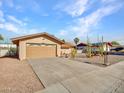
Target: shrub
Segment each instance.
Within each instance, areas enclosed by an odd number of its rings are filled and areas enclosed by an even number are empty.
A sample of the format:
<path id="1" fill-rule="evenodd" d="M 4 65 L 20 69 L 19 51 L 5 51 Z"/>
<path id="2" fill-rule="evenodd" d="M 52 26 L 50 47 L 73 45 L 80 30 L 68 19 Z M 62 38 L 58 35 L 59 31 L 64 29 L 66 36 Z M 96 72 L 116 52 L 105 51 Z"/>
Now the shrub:
<path id="1" fill-rule="evenodd" d="M 75 58 L 75 57 L 77 53 L 77 49 L 75 47 L 71 52 L 71 57 L 74 58 Z"/>
<path id="2" fill-rule="evenodd" d="M 15 48 L 10 47 L 9 51 L 9 55 L 12 56 L 16 56 L 17 54 L 17 49 Z"/>

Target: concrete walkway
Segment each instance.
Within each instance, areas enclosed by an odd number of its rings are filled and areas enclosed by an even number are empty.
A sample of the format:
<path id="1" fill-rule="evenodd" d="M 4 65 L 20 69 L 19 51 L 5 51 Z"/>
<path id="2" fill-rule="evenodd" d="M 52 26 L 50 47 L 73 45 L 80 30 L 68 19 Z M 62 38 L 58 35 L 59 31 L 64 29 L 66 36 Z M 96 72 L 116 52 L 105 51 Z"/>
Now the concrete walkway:
<path id="1" fill-rule="evenodd" d="M 92 65 L 84 63 L 82 63 L 66 59 L 58 58 L 51 58 L 49 59 L 45 59 L 29 60 L 29 62 L 43 84 L 45 88 L 44 90 L 37 92 L 38 93 L 124 93 L 124 63 L 122 62 L 119 63 L 108 67 L 106 68 L 102 68 Z"/>

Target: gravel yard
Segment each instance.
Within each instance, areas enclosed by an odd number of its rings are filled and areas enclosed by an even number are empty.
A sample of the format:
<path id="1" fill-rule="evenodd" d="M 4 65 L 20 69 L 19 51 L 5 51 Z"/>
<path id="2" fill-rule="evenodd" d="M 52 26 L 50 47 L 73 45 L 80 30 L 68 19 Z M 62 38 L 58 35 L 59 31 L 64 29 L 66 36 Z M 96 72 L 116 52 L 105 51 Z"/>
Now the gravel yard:
<path id="1" fill-rule="evenodd" d="M 103 67 L 104 67 L 106 66 L 102 64 L 104 64 L 104 57 L 98 56 L 94 56 L 90 58 L 88 58 L 84 55 L 86 54 L 78 54 L 76 58 L 71 60 L 76 60 L 77 61 L 91 64 L 96 65 Z M 124 61 L 124 55 L 108 55 L 108 61 L 110 64 L 111 65 L 117 63 L 121 61 Z"/>
<path id="2" fill-rule="evenodd" d="M 43 89 L 43 87 L 39 80 L 28 63 L 26 62 L 21 62 L 17 59 L 11 58 L 0 58 L 0 93 L 35 93 L 33 92 L 38 91 L 42 89 Z"/>

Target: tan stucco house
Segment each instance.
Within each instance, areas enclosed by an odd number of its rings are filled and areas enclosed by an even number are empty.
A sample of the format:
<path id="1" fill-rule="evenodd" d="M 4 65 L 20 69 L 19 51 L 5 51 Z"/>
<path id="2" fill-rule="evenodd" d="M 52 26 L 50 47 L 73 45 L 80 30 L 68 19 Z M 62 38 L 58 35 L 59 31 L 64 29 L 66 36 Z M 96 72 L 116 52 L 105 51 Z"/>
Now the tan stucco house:
<path id="1" fill-rule="evenodd" d="M 17 45 L 18 49 L 18 56 L 20 60 L 28 59 L 41 58 L 56 57 L 61 56 L 61 55 L 66 49 L 66 53 L 70 53 L 71 51 L 72 46 L 69 45 L 69 46 L 61 40 L 52 35 L 49 34 L 45 32 L 43 33 L 41 33 L 29 35 L 13 38 L 11 39 L 13 43 Z M 65 46 L 67 47 L 62 47 Z"/>

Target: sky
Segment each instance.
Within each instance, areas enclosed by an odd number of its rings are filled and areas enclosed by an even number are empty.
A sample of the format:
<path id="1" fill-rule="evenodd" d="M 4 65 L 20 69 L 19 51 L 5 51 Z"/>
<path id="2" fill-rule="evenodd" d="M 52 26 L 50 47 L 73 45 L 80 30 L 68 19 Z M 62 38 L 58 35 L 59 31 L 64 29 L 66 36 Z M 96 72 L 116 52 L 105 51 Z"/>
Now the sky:
<path id="1" fill-rule="evenodd" d="M 68 41 L 73 41 L 74 38 L 77 37 L 81 40 L 79 41 L 85 42 L 87 36 L 89 37 L 91 42 L 96 42 L 99 37 L 99 41 L 103 35 L 105 41 L 117 41 L 124 44 L 124 0 L 0 0 L 0 34 L 1 34 L 7 39 L 19 36 L 37 33 L 46 32 L 47 32 L 61 39 L 64 39 Z"/>

